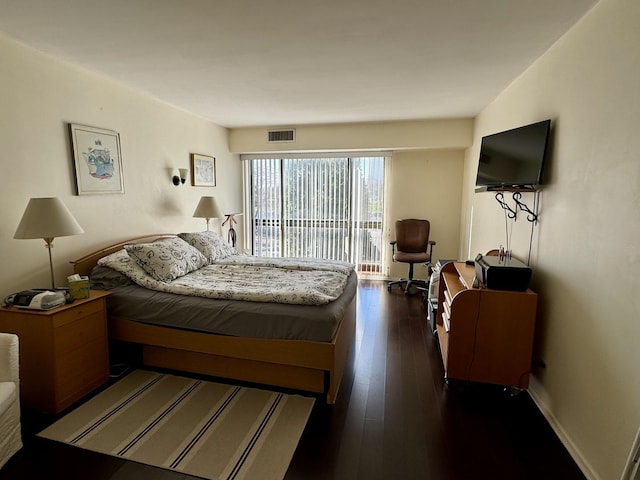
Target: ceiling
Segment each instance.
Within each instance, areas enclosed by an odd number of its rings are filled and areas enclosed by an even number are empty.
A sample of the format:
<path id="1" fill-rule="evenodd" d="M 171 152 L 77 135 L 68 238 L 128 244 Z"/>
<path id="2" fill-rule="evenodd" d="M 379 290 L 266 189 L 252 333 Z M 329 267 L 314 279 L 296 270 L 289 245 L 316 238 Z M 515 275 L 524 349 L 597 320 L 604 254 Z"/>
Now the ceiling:
<path id="1" fill-rule="evenodd" d="M 0 32 L 36 49 L 95 72 L 226 127 L 272 126 L 468 117 L 475 116 L 589 10 L 598 0 L 62 0 L 0 0 Z"/>

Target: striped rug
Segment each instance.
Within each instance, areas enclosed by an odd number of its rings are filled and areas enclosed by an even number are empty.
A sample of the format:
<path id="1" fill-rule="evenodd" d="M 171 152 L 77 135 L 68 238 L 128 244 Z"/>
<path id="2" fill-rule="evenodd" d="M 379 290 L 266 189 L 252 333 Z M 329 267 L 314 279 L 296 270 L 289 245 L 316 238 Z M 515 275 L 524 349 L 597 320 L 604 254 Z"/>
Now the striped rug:
<path id="1" fill-rule="evenodd" d="M 136 370 L 41 432 L 40 436 L 102 453 L 210 479 L 283 479 L 313 405 L 313 399 L 295 395 L 289 395 L 257 389 L 232 386 L 142 370 Z"/>

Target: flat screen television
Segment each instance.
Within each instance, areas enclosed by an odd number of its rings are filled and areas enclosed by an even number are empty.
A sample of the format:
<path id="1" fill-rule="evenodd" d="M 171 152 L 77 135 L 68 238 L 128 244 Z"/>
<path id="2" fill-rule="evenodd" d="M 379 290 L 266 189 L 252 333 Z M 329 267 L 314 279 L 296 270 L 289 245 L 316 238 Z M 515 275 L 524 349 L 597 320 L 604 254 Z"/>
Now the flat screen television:
<path id="1" fill-rule="evenodd" d="M 541 184 L 550 129 L 551 120 L 546 120 L 490 135 L 482 138 L 476 184 L 477 190 L 489 189 L 534 187 Z"/>

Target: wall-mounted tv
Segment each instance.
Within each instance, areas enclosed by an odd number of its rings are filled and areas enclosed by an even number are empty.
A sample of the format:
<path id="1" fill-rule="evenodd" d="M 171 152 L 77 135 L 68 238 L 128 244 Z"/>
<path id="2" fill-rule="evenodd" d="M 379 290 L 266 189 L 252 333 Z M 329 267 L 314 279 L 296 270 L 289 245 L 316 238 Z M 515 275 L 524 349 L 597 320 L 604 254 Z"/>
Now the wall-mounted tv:
<path id="1" fill-rule="evenodd" d="M 491 135 L 482 138 L 476 183 L 477 190 L 490 189 L 534 187 L 541 184 L 550 129 L 551 120 L 546 120 Z"/>

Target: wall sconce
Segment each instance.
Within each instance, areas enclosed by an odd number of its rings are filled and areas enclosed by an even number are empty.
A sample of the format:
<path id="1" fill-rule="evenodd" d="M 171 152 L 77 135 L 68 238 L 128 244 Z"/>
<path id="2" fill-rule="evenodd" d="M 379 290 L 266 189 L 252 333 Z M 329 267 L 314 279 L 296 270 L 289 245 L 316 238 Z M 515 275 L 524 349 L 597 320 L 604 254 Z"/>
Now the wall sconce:
<path id="1" fill-rule="evenodd" d="M 189 173 L 189 169 L 183 168 L 179 168 L 181 169 L 173 169 L 172 172 L 172 182 L 174 186 L 178 186 L 185 183 L 187 179 Z"/>

